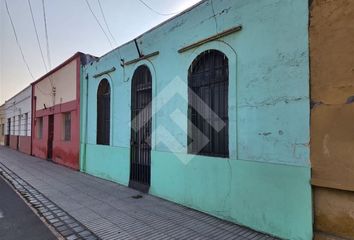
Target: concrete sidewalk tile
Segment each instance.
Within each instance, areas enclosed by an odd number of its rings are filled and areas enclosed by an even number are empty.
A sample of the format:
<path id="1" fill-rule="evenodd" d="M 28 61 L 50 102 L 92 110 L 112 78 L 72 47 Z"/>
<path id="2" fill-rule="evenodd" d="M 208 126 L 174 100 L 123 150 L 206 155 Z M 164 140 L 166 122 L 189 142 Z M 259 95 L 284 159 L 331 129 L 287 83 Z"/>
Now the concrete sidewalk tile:
<path id="1" fill-rule="evenodd" d="M 0 147 L 0 162 L 21 178 L 17 182 L 20 186 L 23 179 L 37 189 L 50 200 L 76 219 L 101 239 L 149 239 L 153 240 L 170 239 L 230 239 L 243 240 L 274 239 L 265 235 L 237 225 L 168 201 L 150 195 L 144 194 L 119 184 L 94 177 L 84 173 L 77 172 L 56 164 L 43 160 L 22 154 L 4 147 Z M 75 224 L 70 221 L 67 223 L 59 218 L 67 215 L 57 212 L 48 213 L 43 210 L 43 216 L 55 214 L 51 219 L 60 219 L 55 224 L 65 231 L 68 237 L 75 239 L 75 234 L 80 238 L 97 239 L 95 236 L 91 236 L 89 231 L 82 230 L 80 225 L 74 225 L 75 233 L 65 227 L 68 225 L 59 226 L 61 222 L 68 224 Z M 142 199 L 133 199 L 134 195 L 142 195 Z M 42 205 L 44 200 L 38 198 L 33 201 L 39 201 Z M 57 211 L 54 206 L 52 211 Z"/>

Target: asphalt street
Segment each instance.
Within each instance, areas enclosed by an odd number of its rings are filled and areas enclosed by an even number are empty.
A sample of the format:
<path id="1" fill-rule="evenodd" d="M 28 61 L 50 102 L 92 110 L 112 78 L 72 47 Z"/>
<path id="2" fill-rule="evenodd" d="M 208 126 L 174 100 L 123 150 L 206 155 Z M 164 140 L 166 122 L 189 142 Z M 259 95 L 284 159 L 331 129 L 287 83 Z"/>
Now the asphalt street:
<path id="1" fill-rule="evenodd" d="M 4 180 L 0 175 L 0 240 L 18 240 L 22 239 L 31 240 L 46 240 L 57 239 L 53 234 L 39 218 L 33 212 L 16 193 Z"/>

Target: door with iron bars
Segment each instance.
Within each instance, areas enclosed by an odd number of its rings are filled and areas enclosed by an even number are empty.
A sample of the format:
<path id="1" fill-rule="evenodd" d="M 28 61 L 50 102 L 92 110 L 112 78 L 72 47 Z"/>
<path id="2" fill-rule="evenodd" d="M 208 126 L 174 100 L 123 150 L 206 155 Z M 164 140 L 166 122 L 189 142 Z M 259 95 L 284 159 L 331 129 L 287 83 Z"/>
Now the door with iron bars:
<path id="1" fill-rule="evenodd" d="M 149 68 L 145 64 L 136 69 L 132 79 L 131 106 L 131 153 L 130 176 L 129 186 L 144 192 L 148 192 L 150 184 L 151 176 L 151 121 L 152 123 L 151 114 L 152 110 L 151 106 L 152 94 L 152 77 Z"/>
<path id="2" fill-rule="evenodd" d="M 47 151 L 47 158 L 48 160 L 52 160 L 53 156 L 53 149 L 54 131 L 54 115 L 49 115 L 48 118 L 48 134 Z"/>

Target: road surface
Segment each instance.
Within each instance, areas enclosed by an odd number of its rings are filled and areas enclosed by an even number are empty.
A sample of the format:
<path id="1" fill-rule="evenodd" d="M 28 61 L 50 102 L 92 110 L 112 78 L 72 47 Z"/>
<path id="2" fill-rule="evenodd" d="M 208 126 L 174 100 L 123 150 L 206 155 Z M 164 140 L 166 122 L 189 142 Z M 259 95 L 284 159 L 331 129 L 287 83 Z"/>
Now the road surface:
<path id="1" fill-rule="evenodd" d="M 4 180 L 0 175 L 0 240 L 17 240 L 21 239 L 32 240 L 51 240 L 57 239 L 53 234 L 39 218 L 33 212 L 16 193 Z"/>

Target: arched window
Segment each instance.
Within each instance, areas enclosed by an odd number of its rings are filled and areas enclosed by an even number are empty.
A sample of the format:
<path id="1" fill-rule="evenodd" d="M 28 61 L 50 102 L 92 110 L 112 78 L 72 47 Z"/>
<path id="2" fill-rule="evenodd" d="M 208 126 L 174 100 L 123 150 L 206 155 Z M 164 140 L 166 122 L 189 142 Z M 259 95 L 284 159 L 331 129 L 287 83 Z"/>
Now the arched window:
<path id="1" fill-rule="evenodd" d="M 100 83 L 98 87 L 97 96 L 97 144 L 105 145 L 109 145 L 110 143 L 110 98 L 111 92 L 109 83 L 107 79 L 103 79 Z"/>
<path id="2" fill-rule="evenodd" d="M 189 88 L 188 95 L 188 103 L 189 107 L 188 112 L 188 152 L 193 154 L 222 157 L 229 157 L 228 126 L 228 86 L 229 80 L 228 59 L 222 52 L 215 50 L 209 50 L 202 53 L 194 60 L 189 69 L 188 76 L 188 84 Z"/>

